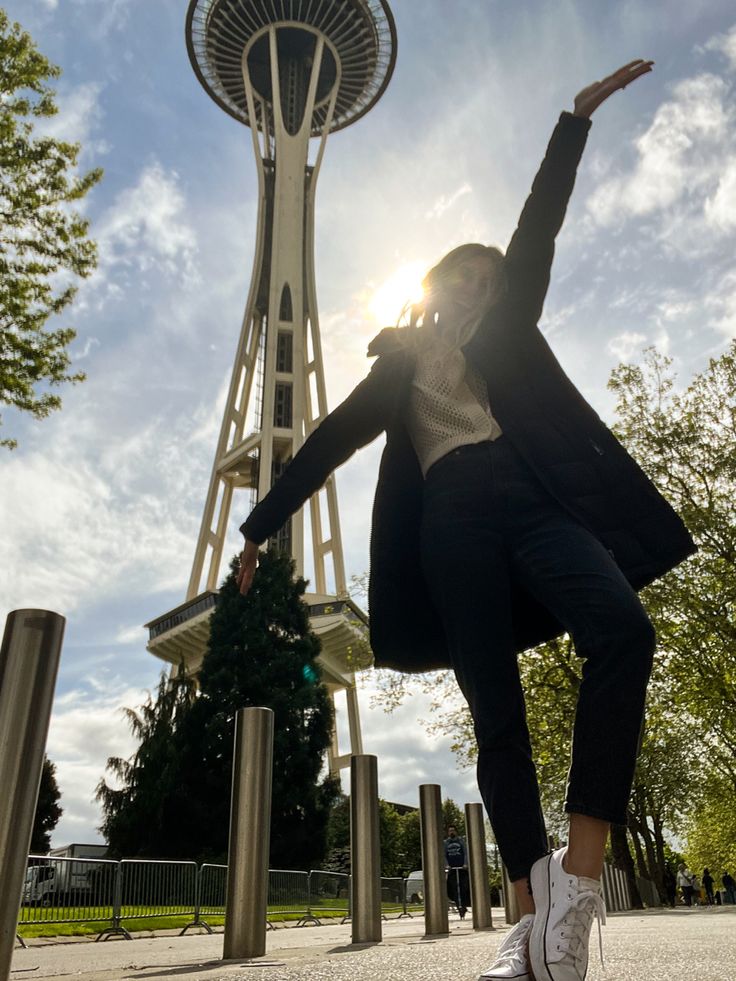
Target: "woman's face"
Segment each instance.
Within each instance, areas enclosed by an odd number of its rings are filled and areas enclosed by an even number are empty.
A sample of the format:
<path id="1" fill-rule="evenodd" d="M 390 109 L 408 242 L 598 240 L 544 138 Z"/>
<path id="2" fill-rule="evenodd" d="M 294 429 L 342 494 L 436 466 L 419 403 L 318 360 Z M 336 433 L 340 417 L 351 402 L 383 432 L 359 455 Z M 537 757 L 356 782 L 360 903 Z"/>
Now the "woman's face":
<path id="1" fill-rule="evenodd" d="M 466 317 L 487 301 L 490 295 L 492 279 L 495 273 L 496 261 L 494 257 L 475 255 L 463 260 L 446 273 L 436 285 L 439 301 L 438 305 L 445 316 L 453 317 Z"/>

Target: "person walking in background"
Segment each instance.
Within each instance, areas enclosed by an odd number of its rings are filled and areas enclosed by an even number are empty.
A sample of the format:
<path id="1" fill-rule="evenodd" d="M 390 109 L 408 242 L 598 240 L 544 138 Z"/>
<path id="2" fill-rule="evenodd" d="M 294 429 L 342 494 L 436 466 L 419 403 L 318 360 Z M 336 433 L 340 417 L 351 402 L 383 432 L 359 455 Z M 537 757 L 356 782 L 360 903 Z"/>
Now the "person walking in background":
<path id="1" fill-rule="evenodd" d="M 688 907 L 692 906 L 693 894 L 693 876 L 689 869 L 682 862 L 678 864 L 677 882 L 677 886 L 681 889 L 683 902 Z"/>
<path id="2" fill-rule="evenodd" d="M 448 830 L 448 836 L 444 842 L 445 863 L 447 868 L 447 890 L 448 896 L 455 904 L 461 919 L 465 917 L 469 903 L 469 879 L 467 867 L 467 857 L 465 841 L 457 835 L 456 827 L 450 826 Z"/>
<path id="3" fill-rule="evenodd" d="M 655 644 L 654 630 L 636 593 L 696 550 L 681 520 L 561 370 L 538 326 L 548 286 L 556 236 L 563 222 L 594 111 L 613 94 L 652 70 L 652 62 L 639 59 L 577 93 L 572 112 L 562 112 L 507 250 L 473 243 L 453 249 L 424 277 L 424 300 L 412 307 L 408 325 L 383 330 L 367 349 L 379 361 L 345 401 L 323 420 L 241 527 L 245 539 L 237 581 L 245 595 L 254 581 L 259 547 L 325 482 L 332 470 L 385 430 L 387 439 L 379 473 L 371 531 L 370 637 L 376 665 L 410 672 L 452 667 L 470 709 L 478 745 L 478 782 L 498 846 L 516 893 L 521 917 L 482 976 L 486 981 L 582 981 L 587 972 L 589 937 L 595 917 L 606 919 L 600 881 L 610 822 L 625 825 Z M 518 652 L 568 632 L 584 665 L 574 724 L 566 806 L 569 817 L 568 845 L 549 854 L 517 660 Z"/>
<path id="4" fill-rule="evenodd" d="M 736 880 L 725 870 L 722 876 L 722 883 L 725 894 L 725 902 L 731 904 L 736 904 Z"/>
<path id="5" fill-rule="evenodd" d="M 693 873 L 692 879 L 693 901 L 696 906 L 702 905 L 702 898 L 701 881 L 697 873 Z"/>
<path id="6" fill-rule="evenodd" d="M 677 884 L 676 877 L 671 867 L 668 862 L 665 866 L 663 882 L 668 904 L 672 909 L 676 906 Z"/>
<path id="7" fill-rule="evenodd" d="M 709 870 L 706 866 L 703 871 L 702 879 L 702 883 L 705 893 L 705 897 L 707 905 L 714 905 L 714 894 L 713 889 L 714 879 Z"/>

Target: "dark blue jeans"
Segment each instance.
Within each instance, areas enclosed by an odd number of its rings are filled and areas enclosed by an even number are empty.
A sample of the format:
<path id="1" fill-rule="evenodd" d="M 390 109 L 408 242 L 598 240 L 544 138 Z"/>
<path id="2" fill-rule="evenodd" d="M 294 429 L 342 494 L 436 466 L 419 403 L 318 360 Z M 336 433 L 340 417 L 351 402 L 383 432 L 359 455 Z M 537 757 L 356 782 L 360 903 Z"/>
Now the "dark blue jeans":
<path id="1" fill-rule="evenodd" d="M 453 667 L 472 714 L 478 746 L 478 783 L 500 851 L 512 881 L 527 876 L 532 864 L 548 850 L 513 636 L 510 595 L 511 582 L 516 579 L 563 624 L 585 664 L 576 712 L 565 810 L 625 825 L 644 711 L 645 695 L 655 644 L 654 630 L 637 596 L 604 546 L 548 493 L 505 436 L 495 441 L 460 447 L 432 466 L 425 481 L 422 526 L 422 567 L 444 626 Z"/>

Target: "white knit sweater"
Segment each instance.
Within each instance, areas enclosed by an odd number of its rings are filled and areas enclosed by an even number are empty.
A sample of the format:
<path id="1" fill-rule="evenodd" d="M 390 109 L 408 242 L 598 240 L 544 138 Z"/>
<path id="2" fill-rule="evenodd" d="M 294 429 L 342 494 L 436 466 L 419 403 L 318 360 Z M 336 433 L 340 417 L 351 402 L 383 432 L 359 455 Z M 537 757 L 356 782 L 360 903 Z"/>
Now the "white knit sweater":
<path id="1" fill-rule="evenodd" d="M 491 414 L 486 384 L 476 370 L 467 363 L 460 348 L 450 349 L 438 338 L 421 345 L 417 354 L 415 375 L 412 384 L 408 418 L 408 430 L 424 476 L 435 462 L 457 447 L 497 439 L 501 434 L 501 428 Z"/>

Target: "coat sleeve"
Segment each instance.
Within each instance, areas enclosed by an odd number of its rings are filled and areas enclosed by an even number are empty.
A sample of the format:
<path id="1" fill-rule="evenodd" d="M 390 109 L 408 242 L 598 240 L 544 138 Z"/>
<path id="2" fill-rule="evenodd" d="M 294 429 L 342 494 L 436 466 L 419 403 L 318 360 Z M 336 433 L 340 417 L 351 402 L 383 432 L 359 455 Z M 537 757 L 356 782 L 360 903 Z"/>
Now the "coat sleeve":
<path id="1" fill-rule="evenodd" d="M 533 182 L 531 192 L 525 203 L 516 229 L 506 250 L 506 271 L 510 299 L 514 307 L 523 313 L 524 320 L 536 324 L 541 315 L 544 299 L 548 288 L 554 251 L 554 242 L 563 222 L 568 202 L 573 189 L 577 168 L 584 149 L 592 120 L 563 112 L 549 142 L 545 157 Z"/>
<path id="2" fill-rule="evenodd" d="M 331 412 L 309 436 L 281 476 L 266 495 L 255 507 L 240 529 L 246 538 L 258 544 L 275 534 L 288 518 L 300 508 L 309 497 L 323 485 L 333 470 L 346 461 L 356 450 L 372 441 L 385 429 L 390 417 L 392 405 L 391 392 L 392 388 L 384 360 L 380 359 L 373 367 L 370 373 L 336 409 Z"/>

